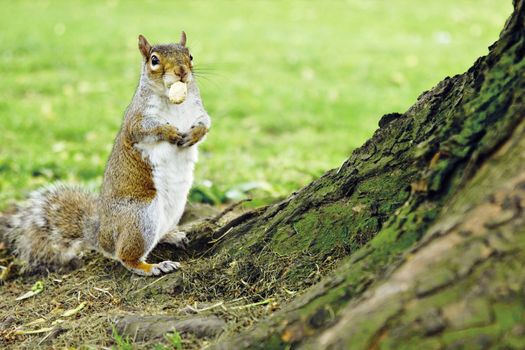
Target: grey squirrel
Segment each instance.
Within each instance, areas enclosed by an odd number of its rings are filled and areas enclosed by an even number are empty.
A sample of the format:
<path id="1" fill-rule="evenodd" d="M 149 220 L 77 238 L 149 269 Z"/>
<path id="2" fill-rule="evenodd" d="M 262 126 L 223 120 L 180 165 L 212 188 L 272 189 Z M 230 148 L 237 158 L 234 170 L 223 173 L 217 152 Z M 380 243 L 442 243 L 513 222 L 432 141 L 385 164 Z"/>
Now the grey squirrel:
<path id="1" fill-rule="evenodd" d="M 124 119 L 116 138 L 105 169 L 103 182 L 99 197 L 80 188 L 60 184 L 52 185 L 36 191 L 12 213 L 3 214 L 0 227 L 0 239 L 4 240 L 20 259 L 26 261 L 30 268 L 47 268 L 53 270 L 60 270 L 75 264 L 86 249 L 96 249 L 106 256 L 120 261 L 126 268 L 135 273 L 148 276 L 171 272 L 179 268 L 179 262 L 168 261 L 152 264 L 146 262 L 147 255 L 160 242 L 167 242 L 182 247 L 189 242 L 185 233 L 177 230 L 177 225 L 182 215 L 193 180 L 193 173 L 198 154 L 197 144 L 202 141 L 211 126 L 210 118 L 204 107 L 193 74 L 192 56 L 186 45 L 186 35 L 183 31 L 179 43 L 151 46 L 144 36 L 140 35 L 138 46 L 143 58 L 142 70 L 139 84 L 132 100 L 125 113 Z M 184 95 L 174 98 L 172 86 L 184 83 Z"/>

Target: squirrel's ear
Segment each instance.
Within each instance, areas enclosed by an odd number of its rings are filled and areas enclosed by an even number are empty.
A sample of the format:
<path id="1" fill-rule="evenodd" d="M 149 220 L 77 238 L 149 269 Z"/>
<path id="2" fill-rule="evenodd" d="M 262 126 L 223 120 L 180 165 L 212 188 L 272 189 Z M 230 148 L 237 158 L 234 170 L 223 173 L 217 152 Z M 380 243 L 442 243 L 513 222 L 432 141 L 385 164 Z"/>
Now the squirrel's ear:
<path id="1" fill-rule="evenodd" d="M 180 39 L 180 45 L 184 47 L 185 47 L 186 43 L 186 33 L 183 31 L 182 31 Z"/>
<path id="2" fill-rule="evenodd" d="M 138 45 L 139 49 L 146 61 L 149 59 L 149 55 L 151 50 L 151 46 L 147 40 L 143 35 L 139 35 L 138 40 Z"/>

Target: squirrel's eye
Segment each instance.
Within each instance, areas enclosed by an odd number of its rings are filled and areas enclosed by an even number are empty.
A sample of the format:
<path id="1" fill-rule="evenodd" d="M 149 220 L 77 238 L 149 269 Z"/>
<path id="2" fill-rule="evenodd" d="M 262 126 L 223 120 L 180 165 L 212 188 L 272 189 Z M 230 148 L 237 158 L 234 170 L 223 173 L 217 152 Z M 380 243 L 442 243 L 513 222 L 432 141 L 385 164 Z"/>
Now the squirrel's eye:
<path id="1" fill-rule="evenodd" d="M 159 64 L 159 59 L 156 55 L 152 55 L 151 58 L 151 64 L 154 66 Z"/>
<path id="2" fill-rule="evenodd" d="M 193 58 L 193 57 L 190 53 L 190 59 L 192 62 Z"/>

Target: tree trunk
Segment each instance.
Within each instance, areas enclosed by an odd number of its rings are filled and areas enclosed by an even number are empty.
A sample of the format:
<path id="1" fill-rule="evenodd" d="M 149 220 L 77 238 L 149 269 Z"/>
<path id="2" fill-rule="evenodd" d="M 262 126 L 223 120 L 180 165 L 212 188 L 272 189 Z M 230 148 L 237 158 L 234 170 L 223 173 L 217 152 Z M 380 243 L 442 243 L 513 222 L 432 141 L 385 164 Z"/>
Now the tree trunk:
<path id="1" fill-rule="evenodd" d="M 375 134 L 338 169 L 333 170 L 281 203 L 243 215 L 221 230 L 209 221 L 197 228 L 194 247 L 207 252 L 195 261 L 195 269 L 177 283 L 180 293 L 192 293 L 189 288 L 200 288 L 200 295 L 208 295 L 209 299 L 248 296 L 256 303 L 271 298 L 286 300 L 295 291 L 308 290 L 271 316 L 239 334 L 229 332 L 213 347 L 221 349 L 340 348 L 481 348 L 498 345 L 502 348 L 525 348 L 525 274 L 522 267 L 525 263 L 525 106 L 523 96 L 525 85 L 525 29 L 525 0 L 514 2 L 515 10 L 488 56 L 480 58 L 468 72 L 446 79 L 421 97 L 405 114 L 390 114 L 383 117 Z"/>

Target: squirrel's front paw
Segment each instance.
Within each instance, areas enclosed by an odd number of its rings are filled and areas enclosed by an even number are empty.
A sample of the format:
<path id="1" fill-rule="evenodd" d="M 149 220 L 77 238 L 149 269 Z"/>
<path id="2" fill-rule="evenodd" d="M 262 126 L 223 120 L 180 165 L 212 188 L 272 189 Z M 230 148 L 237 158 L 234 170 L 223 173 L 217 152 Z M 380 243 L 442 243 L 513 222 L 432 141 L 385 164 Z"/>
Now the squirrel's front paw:
<path id="1" fill-rule="evenodd" d="M 181 147 L 190 147 L 201 141 L 208 131 L 208 128 L 202 124 L 198 124 L 191 127 L 190 131 L 186 134 L 184 135 L 182 139 L 178 144 Z"/>
<path id="2" fill-rule="evenodd" d="M 177 130 L 179 129 L 174 128 L 169 132 L 168 137 L 168 142 L 172 144 L 177 144 L 177 145 L 183 141 L 184 137 L 184 135 Z"/>

